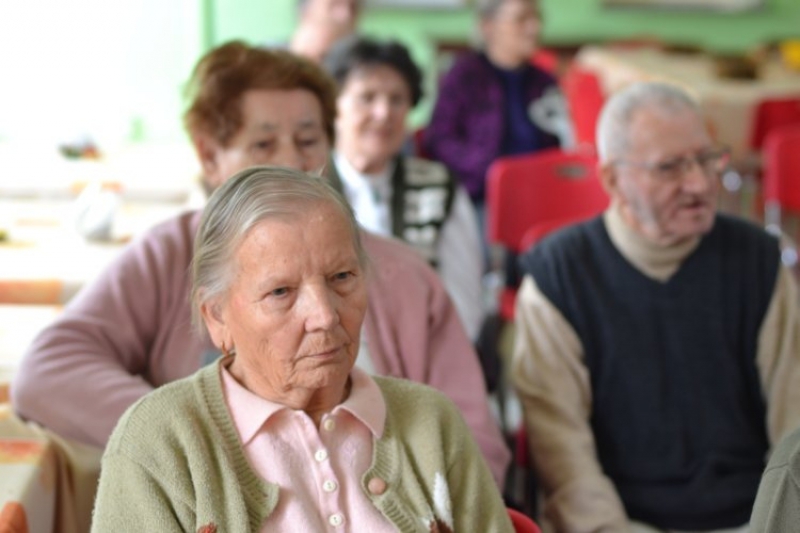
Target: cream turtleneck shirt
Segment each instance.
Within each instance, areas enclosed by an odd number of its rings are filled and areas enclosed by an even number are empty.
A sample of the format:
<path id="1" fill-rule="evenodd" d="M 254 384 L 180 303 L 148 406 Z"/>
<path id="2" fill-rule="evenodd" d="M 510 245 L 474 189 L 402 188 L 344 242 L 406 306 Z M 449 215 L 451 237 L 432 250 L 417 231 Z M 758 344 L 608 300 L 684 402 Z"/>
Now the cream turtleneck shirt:
<path id="1" fill-rule="evenodd" d="M 523 406 L 525 422 L 538 476 L 546 495 L 545 514 L 558 531 L 583 532 L 620 532 L 632 530 L 624 509 L 612 482 L 604 475 L 597 458 L 594 439 L 589 422 L 592 406 L 592 392 L 588 370 L 583 363 L 584 351 L 577 333 L 550 301 L 541 292 L 528 274 L 523 280 L 516 302 L 516 333 L 511 375 Z M 767 406 L 767 431 L 772 444 L 800 424 L 800 310 L 797 285 L 788 269 L 781 265 L 773 295 L 759 334 L 756 361 Z M 656 280 L 667 281 L 699 244 L 700 238 L 671 247 L 657 246 L 629 227 L 613 205 L 602 217 L 612 242 L 626 260 L 644 274 Z"/>

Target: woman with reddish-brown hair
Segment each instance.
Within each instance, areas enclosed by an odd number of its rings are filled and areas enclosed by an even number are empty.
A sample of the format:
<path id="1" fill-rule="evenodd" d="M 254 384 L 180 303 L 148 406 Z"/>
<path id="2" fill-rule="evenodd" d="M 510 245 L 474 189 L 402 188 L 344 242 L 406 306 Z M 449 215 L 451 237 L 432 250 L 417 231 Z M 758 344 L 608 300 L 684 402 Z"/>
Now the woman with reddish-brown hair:
<path id="1" fill-rule="evenodd" d="M 184 116 L 184 125 L 196 149 L 203 171 L 203 182 L 207 192 L 214 191 L 231 173 L 231 169 L 247 162 L 248 166 L 267 163 L 293 167 L 308 171 L 318 171 L 326 164 L 329 151 L 329 141 L 333 138 L 336 113 L 336 90 L 332 80 L 315 65 L 285 50 L 264 50 L 236 41 L 220 46 L 202 58 L 195 67 L 187 89 L 192 102 Z M 286 123 L 286 132 L 296 150 L 294 154 L 275 152 L 279 145 L 266 139 Z M 289 123 L 289 116 L 295 111 L 300 112 L 294 123 Z"/>

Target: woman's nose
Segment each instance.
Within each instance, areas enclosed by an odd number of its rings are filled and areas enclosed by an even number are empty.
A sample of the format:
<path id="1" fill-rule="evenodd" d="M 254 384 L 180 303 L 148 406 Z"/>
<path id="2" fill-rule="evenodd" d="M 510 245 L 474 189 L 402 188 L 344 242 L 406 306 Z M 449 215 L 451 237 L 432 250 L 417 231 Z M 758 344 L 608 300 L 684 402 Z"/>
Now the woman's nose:
<path id="1" fill-rule="evenodd" d="M 329 330 L 339 323 L 339 316 L 336 295 L 326 288 L 310 288 L 305 296 L 304 307 L 305 305 L 306 327 L 306 331 Z"/>
<path id="2" fill-rule="evenodd" d="M 386 119 L 390 115 L 391 111 L 391 104 L 388 99 L 381 98 L 376 100 L 372 105 L 372 113 L 373 117 L 380 119 Z"/>
<path id="3" fill-rule="evenodd" d="M 301 151 L 294 145 L 296 144 L 287 142 L 280 146 L 273 159 L 270 164 L 287 167 L 288 168 L 304 170 L 309 170 L 302 167 L 304 159 Z"/>

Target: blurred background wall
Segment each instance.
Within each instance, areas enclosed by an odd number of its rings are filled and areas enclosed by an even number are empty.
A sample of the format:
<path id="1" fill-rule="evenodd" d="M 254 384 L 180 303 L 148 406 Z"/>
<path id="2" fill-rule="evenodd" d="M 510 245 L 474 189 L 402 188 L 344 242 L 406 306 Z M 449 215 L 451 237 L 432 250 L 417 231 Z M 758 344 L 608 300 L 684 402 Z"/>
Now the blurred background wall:
<path id="1" fill-rule="evenodd" d="M 184 139 L 179 117 L 183 109 L 182 88 L 195 61 L 207 48 L 237 37 L 252 43 L 273 43 L 287 40 L 295 24 L 294 0 L 97 0 L 3 0 L 0 9 L 0 141 L 12 139 L 61 140 L 85 136 L 105 145 L 146 141 L 172 141 Z M 601 7 L 601 0 L 541 0 L 545 19 L 544 46 L 575 47 L 586 42 L 614 40 L 649 35 L 670 42 L 700 46 L 716 52 L 744 52 L 762 43 L 800 35 L 800 0 L 765 0 L 762 10 L 733 14 L 611 9 Z M 367 8 L 362 25 L 364 33 L 397 38 L 408 45 L 426 71 L 429 96 L 435 88 L 438 51 L 443 45 L 468 43 L 475 23 L 468 8 L 429 10 L 430 9 Z M 427 97 L 412 118 L 413 125 L 425 123 L 432 100 Z"/>

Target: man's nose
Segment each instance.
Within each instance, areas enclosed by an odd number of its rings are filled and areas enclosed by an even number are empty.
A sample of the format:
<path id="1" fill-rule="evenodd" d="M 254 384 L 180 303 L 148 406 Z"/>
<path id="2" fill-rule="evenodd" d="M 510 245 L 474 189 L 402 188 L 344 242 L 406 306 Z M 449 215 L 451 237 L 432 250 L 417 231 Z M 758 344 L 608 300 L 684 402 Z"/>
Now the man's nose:
<path id="1" fill-rule="evenodd" d="M 692 157 L 687 159 L 685 163 L 686 167 L 684 171 L 682 182 L 683 188 L 691 192 L 705 192 L 711 185 L 711 181 L 719 177 L 714 175 L 699 162 L 696 158 Z"/>

